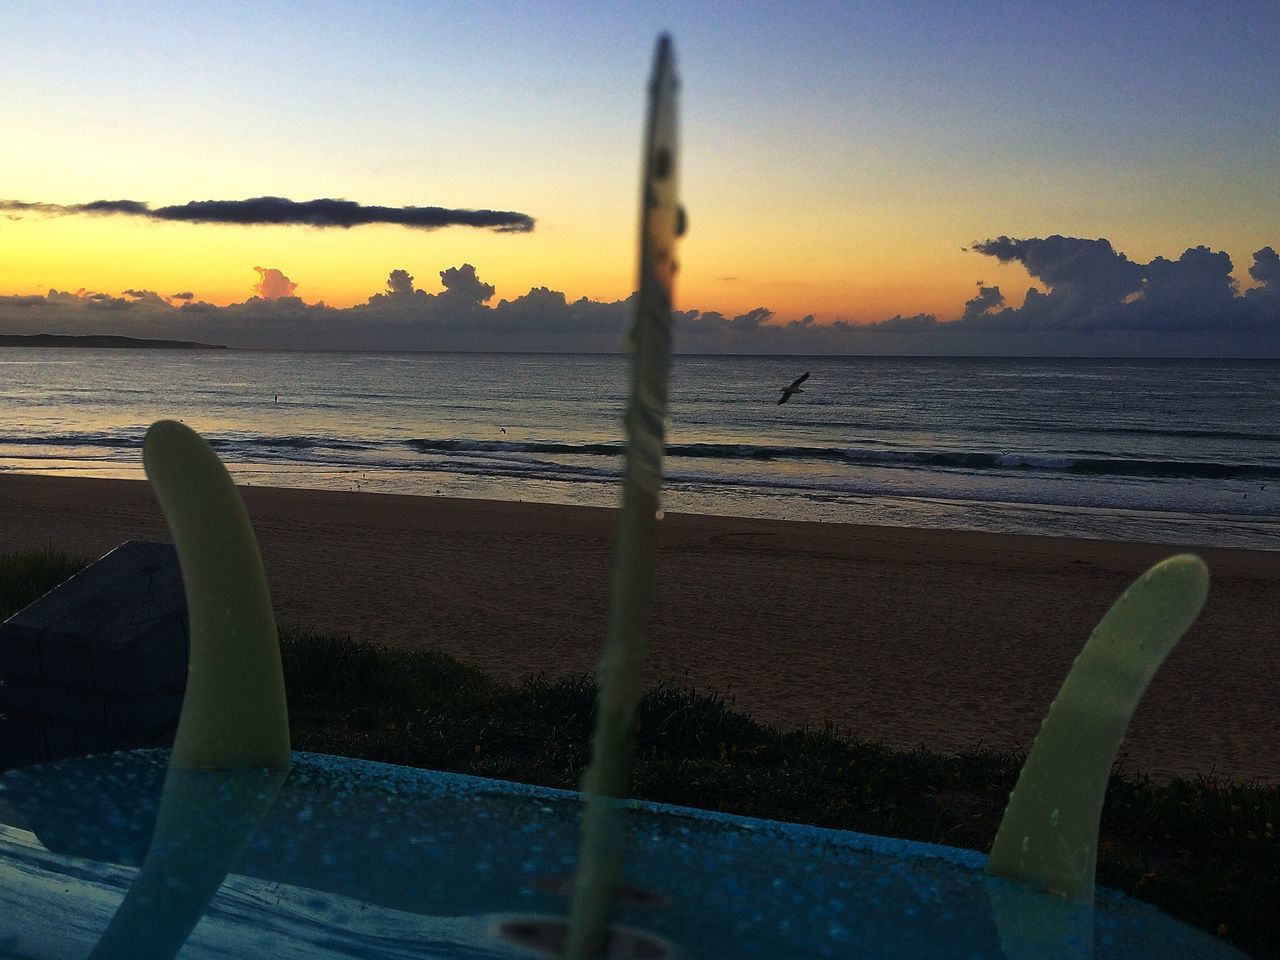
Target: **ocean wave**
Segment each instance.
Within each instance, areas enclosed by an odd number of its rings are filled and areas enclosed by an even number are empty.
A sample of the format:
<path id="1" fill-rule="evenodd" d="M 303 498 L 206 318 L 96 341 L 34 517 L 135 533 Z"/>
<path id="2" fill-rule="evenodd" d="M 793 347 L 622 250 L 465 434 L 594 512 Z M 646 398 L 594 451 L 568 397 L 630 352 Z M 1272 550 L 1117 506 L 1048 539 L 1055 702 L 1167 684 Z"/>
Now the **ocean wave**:
<path id="1" fill-rule="evenodd" d="M 625 452 L 625 445 L 620 442 L 583 442 L 579 443 L 546 440 L 524 441 L 505 441 L 459 438 L 443 439 L 411 439 L 402 442 L 408 447 L 422 453 L 458 452 L 473 453 L 518 453 L 620 456 Z"/>
<path id="2" fill-rule="evenodd" d="M 668 444 L 666 454 L 674 460 L 821 463 L 849 469 L 868 467 L 980 472 L 1066 474 L 1122 478 L 1280 481 L 1280 465 L 1118 455 L 1094 455 L 1092 451 L 1034 452 L 898 449 L 875 446 L 841 446 L 698 442 Z M 626 449 L 622 441 L 498 440 L 472 438 L 353 439 L 328 436 L 228 434 L 208 436 L 211 446 L 236 460 L 328 460 L 341 453 L 362 454 L 361 461 L 371 467 L 417 457 L 485 461 L 507 460 L 537 468 L 539 459 L 556 459 L 556 467 L 567 467 L 560 457 L 621 459 Z M 142 447 L 144 432 L 141 428 L 111 432 L 0 435 L 0 446 L 129 449 Z"/>
<path id="3" fill-rule="evenodd" d="M 208 441 L 214 449 L 243 447 L 254 448 L 301 450 L 326 449 L 360 451 L 377 449 L 380 444 L 327 437 L 318 437 L 301 435 L 267 436 L 250 435 L 234 437 L 207 437 Z"/>
<path id="4" fill-rule="evenodd" d="M 140 430 L 136 435 L 117 433 L 88 433 L 37 435 L 23 435 L 0 436 L 0 446 L 63 446 L 75 448 L 84 446 L 114 448 L 142 448 L 144 433 Z"/>
<path id="5" fill-rule="evenodd" d="M 326 449 L 359 451 L 377 449 L 379 444 L 327 437 L 301 436 L 263 436 L 259 435 L 229 436 L 210 435 L 205 437 L 210 446 L 220 450 L 258 449 L 265 450 L 297 450 Z M 139 428 L 135 431 L 112 433 L 88 432 L 41 435 L 29 434 L 0 436 L 0 446 L 95 447 L 115 449 L 127 449 L 142 448 L 146 431 Z"/>
<path id="6" fill-rule="evenodd" d="M 666 446 L 667 457 L 772 461 L 815 461 L 854 465 L 929 467 L 945 469 L 1068 472 L 1078 474 L 1126 476 L 1153 478 L 1260 479 L 1280 479 L 1280 466 L 1134 457 L 1084 457 L 1060 454 L 882 449 L 878 448 L 712 443 L 676 443 Z M 405 444 L 421 453 L 447 453 L 563 455 L 621 457 L 626 447 L 620 442 L 507 441 L 455 438 L 408 440 Z"/>
<path id="7" fill-rule="evenodd" d="M 1222 441 L 1237 441 L 1275 443 L 1280 437 L 1280 433 L 1264 433 L 1247 431 L 1164 427 L 1145 427 L 1133 425 L 1117 426 L 1089 426 L 1087 432 L 1112 436 L 1137 436 L 1170 437 L 1184 439 L 1202 439 Z M 1060 427 L 1039 431 L 1023 427 L 1030 432 L 1063 432 Z"/>

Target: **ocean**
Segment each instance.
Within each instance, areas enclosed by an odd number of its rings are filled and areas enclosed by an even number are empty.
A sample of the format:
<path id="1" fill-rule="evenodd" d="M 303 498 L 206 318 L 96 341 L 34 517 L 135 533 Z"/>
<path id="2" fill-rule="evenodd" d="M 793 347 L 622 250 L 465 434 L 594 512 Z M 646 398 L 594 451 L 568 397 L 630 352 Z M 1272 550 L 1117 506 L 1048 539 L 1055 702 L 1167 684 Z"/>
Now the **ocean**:
<path id="1" fill-rule="evenodd" d="M 1280 549 L 1280 361 L 682 356 L 675 358 L 664 508 L 668 511 Z M 239 483 L 612 506 L 617 503 L 627 371 L 623 356 L 48 349 L 0 348 L 0 471 L 102 477 L 142 477 L 141 443 L 147 424 L 158 418 L 181 418 L 212 442 Z M 778 406 L 779 389 L 807 370 L 804 392 Z"/>

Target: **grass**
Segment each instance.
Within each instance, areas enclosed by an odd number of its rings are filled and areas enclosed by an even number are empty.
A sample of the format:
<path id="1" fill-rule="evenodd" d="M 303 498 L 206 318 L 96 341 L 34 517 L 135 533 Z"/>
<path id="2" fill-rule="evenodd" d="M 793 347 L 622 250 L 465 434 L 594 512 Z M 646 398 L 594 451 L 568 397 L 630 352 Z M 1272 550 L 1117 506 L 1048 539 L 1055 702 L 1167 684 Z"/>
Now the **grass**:
<path id="1" fill-rule="evenodd" d="M 83 568 L 85 561 L 49 547 L 42 550 L 11 554 L 0 554 L 0 621 L 7 618 Z"/>
<path id="2" fill-rule="evenodd" d="M 829 729 L 782 732 L 757 722 L 714 693 L 661 685 L 648 693 L 640 706 L 634 794 L 640 798 L 741 814 L 986 850 L 993 839 L 1023 757 L 976 748 L 956 756 L 892 749 Z M 502 684 L 437 652 L 392 650 L 345 638 L 286 630 L 282 647 L 294 747 L 298 749 L 575 789 L 587 761 L 595 704 L 595 685 L 588 677 L 533 678 L 519 685 Z M 1280 926 L 1272 915 L 1280 897 L 1280 789 L 1202 777 L 1162 784 L 1118 772 L 1111 777 L 1102 822 L 1097 879 L 1216 934 L 1255 956 L 1280 958 Z M 0 582 L 0 597 L 37 595 L 64 573 L 67 560 L 45 553 L 28 561 L 0 557 L 0 579 L 29 584 L 23 594 Z M 0 604 L 0 618 L 13 609 Z"/>

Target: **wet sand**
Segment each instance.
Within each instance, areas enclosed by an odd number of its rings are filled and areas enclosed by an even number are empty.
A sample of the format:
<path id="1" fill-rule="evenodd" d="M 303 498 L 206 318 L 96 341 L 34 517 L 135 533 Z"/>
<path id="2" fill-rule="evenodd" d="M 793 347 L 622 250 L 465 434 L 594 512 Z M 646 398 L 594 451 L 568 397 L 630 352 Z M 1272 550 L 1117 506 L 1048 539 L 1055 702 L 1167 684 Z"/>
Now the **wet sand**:
<path id="1" fill-rule="evenodd" d="M 873 741 L 953 752 L 971 747 L 1026 748 L 1078 649 L 1109 605 L 1148 564 L 1179 550 L 1157 545 L 669 514 L 663 522 L 650 633 L 652 678 L 719 690 L 762 721 L 785 727 L 832 723 Z M 344 633 L 386 645 L 439 649 L 505 680 L 593 671 L 604 633 L 609 561 L 617 515 L 606 509 L 426 497 L 247 487 L 242 492 L 256 528 L 280 624 Z M 1280 784 L 1280 552 L 1203 549 L 1214 579 L 1206 611 L 1157 676 L 1137 713 L 1123 749 L 1128 767 L 1160 778 L 1201 773 Z M 49 546 L 94 557 L 129 538 L 167 539 L 163 518 L 145 482 L 0 474 L 0 551 Z"/>

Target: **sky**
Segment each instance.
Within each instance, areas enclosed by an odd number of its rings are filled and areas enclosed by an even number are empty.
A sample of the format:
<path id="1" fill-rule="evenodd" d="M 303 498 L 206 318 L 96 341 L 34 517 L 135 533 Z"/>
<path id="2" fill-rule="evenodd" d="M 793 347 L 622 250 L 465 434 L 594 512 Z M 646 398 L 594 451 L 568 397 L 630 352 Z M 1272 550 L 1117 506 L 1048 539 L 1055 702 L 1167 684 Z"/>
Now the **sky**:
<path id="1" fill-rule="evenodd" d="M 680 253 L 678 350 L 750 352 L 1110 354 L 1280 356 L 1280 3 L 1247 3 L 498 3 L 68 3 L 11 1 L 0 8 L 0 333 L 108 333 L 189 338 L 257 347 L 455 349 L 618 349 L 635 283 L 637 192 L 645 85 L 656 35 L 671 32 L 682 78 L 680 186 L 691 224 Z"/>

